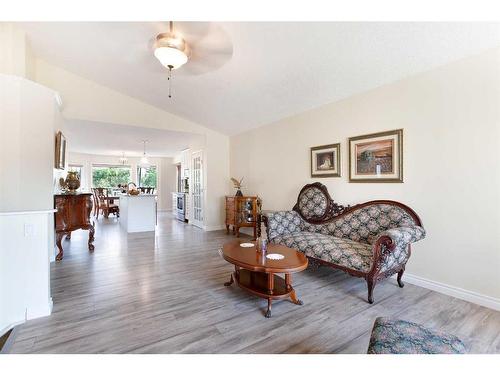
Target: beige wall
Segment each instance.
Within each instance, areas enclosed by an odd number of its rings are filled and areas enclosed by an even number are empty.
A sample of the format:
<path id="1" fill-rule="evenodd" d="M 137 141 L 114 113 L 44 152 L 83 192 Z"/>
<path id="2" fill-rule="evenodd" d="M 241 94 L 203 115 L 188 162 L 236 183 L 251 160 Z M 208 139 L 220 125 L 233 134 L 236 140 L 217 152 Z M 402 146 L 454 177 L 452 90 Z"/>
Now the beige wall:
<path id="1" fill-rule="evenodd" d="M 325 184 L 336 201 L 345 204 L 352 204 L 379 198 L 398 200 L 412 206 L 421 217 L 428 232 L 427 238 L 416 244 L 407 268 L 407 273 L 498 299 L 500 295 L 500 55 L 500 49 L 495 49 L 332 104 L 327 105 L 233 137 L 230 142 L 230 174 L 236 178 L 245 177 L 244 193 L 260 195 L 263 199 L 263 209 L 292 209 L 300 187 L 315 180 Z M 348 183 L 348 137 L 398 128 L 404 128 L 404 184 L 375 183 Z M 310 147 L 341 142 L 342 178 L 310 179 Z"/>
<path id="2" fill-rule="evenodd" d="M 162 210 L 171 211 L 173 203 L 172 200 L 172 194 L 170 193 L 177 191 L 176 167 L 173 162 L 173 158 L 160 158 L 160 172 L 159 176 L 160 182 L 161 196 L 159 205 L 159 209 Z"/>

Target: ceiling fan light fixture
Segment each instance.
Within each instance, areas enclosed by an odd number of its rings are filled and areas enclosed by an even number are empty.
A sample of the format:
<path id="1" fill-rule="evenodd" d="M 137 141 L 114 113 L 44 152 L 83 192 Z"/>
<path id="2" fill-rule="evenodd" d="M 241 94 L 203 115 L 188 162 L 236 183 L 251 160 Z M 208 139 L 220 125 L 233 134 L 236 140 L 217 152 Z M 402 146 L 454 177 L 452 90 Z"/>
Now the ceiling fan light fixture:
<path id="1" fill-rule="evenodd" d="M 175 70 L 185 64 L 189 58 L 189 51 L 187 45 L 184 40 L 169 33 L 162 33 L 157 36 L 156 39 L 154 54 L 161 64 L 167 68 Z"/>

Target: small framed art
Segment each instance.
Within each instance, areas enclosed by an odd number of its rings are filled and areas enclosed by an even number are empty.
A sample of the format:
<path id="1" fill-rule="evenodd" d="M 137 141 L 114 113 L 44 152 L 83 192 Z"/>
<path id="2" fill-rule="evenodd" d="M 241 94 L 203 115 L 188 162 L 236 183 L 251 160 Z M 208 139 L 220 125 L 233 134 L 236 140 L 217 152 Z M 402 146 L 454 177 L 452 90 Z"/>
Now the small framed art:
<path id="1" fill-rule="evenodd" d="M 403 182 L 403 129 L 389 131 L 359 136 L 349 138 L 349 182 Z"/>
<path id="2" fill-rule="evenodd" d="M 313 147 L 311 149 L 311 177 L 340 177 L 340 165 L 341 167 L 340 158 L 340 143 L 333 144 Z"/>

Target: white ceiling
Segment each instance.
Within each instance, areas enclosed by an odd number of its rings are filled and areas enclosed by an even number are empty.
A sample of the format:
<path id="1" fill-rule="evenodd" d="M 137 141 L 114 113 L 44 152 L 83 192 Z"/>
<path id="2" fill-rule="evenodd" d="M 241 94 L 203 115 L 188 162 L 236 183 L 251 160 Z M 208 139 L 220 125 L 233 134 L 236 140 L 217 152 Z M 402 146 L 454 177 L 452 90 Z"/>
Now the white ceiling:
<path id="1" fill-rule="evenodd" d="M 191 142 L 198 142 L 203 141 L 203 136 L 183 132 L 169 131 L 156 129 L 77 120 L 67 120 L 65 123 L 65 136 L 67 139 L 69 151 L 100 155 L 121 156 L 123 152 L 127 157 L 138 156 L 142 156 L 143 152 L 143 144 L 142 140 L 147 140 L 146 149 L 148 156 L 157 157 L 173 157 L 178 154 L 181 150 L 188 148 Z"/>
<path id="2" fill-rule="evenodd" d="M 227 134 L 235 134 L 331 102 L 392 82 L 405 77 L 500 45 L 500 24 L 488 23 L 289 23 L 177 23 L 176 28 L 187 35 L 191 29 L 217 29 L 219 37 L 232 41 L 233 51 L 223 64 L 215 64 L 210 72 L 199 75 L 188 75 L 188 65 L 174 72 L 173 98 L 168 98 L 166 71 L 152 55 L 151 40 L 157 33 L 167 30 L 167 23 L 110 23 L 25 23 L 24 25 L 36 55 L 56 65 L 185 118 Z"/>

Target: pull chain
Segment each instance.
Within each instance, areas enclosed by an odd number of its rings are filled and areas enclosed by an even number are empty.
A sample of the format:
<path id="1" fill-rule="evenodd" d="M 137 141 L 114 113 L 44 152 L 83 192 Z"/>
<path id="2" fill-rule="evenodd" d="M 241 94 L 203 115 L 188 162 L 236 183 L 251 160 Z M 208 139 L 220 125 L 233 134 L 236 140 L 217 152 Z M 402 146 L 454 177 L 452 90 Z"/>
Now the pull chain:
<path id="1" fill-rule="evenodd" d="M 174 68 L 170 65 L 168 66 L 169 70 L 168 77 L 169 84 L 168 93 L 168 97 L 171 98 L 171 90 L 172 74 L 172 68 Z"/>

